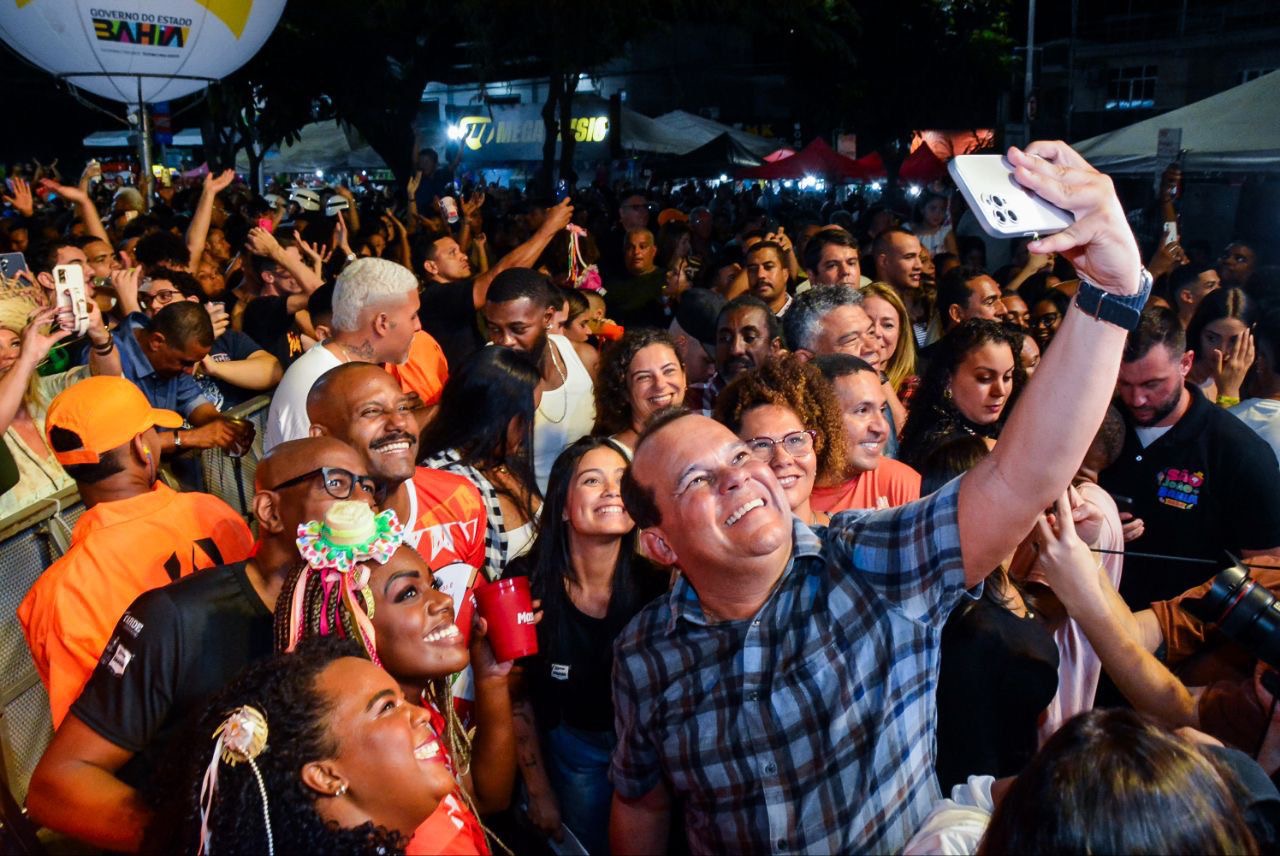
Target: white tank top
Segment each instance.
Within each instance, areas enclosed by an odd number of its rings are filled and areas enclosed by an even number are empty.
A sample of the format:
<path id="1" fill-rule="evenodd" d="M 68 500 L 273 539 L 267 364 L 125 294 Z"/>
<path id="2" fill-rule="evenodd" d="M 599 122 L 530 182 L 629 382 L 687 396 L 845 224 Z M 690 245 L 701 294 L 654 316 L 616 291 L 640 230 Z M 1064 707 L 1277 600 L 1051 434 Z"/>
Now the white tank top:
<path id="1" fill-rule="evenodd" d="M 556 459 L 565 448 L 591 431 L 595 421 L 595 412 L 592 380 L 571 342 L 561 335 L 548 334 L 548 347 L 555 348 L 560 360 L 558 364 L 565 369 L 566 379 L 558 389 L 544 391 L 536 414 L 533 434 L 535 475 L 540 490 L 545 494 L 551 469 Z"/>

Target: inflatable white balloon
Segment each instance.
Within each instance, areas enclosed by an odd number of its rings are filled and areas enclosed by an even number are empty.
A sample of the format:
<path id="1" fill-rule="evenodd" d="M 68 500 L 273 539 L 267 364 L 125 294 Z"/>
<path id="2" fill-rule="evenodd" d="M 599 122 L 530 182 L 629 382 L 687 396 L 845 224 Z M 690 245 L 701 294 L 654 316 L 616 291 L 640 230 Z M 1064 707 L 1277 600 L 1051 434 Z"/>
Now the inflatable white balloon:
<path id="1" fill-rule="evenodd" d="M 0 37 L 30 61 L 82 89 L 110 99 L 135 104 L 139 99 L 139 79 L 143 101 L 149 103 L 177 98 L 196 91 L 236 70 L 259 50 L 277 24 L 287 0 L 0 0 Z"/>

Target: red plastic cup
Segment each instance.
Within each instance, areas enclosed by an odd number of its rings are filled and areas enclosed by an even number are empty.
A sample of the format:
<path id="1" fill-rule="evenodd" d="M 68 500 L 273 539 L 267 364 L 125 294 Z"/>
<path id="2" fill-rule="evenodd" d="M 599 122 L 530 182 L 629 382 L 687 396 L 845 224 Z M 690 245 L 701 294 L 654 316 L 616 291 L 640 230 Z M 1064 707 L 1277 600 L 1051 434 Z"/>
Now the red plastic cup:
<path id="1" fill-rule="evenodd" d="M 497 661 L 504 662 L 538 653 L 537 635 L 528 577 L 515 577 L 487 584 L 474 590 L 478 611 L 488 624 L 488 637 Z"/>

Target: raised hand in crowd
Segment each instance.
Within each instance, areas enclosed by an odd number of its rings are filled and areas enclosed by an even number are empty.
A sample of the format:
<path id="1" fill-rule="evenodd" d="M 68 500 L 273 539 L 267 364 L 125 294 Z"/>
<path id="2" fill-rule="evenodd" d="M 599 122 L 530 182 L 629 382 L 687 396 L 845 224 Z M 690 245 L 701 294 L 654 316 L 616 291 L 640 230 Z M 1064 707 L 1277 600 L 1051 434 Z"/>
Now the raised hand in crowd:
<path id="1" fill-rule="evenodd" d="M 347 212 L 339 211 L 336 217 L 332 240 L 332 248 L 350 261 L 355 255 L 349 243 L 349 230 L 346 217 Z"/>
<path id="2" fill-rule="evenodd" d="M 95 159 L 91 159 L 86 164 L 78 180 L 78 186 L 87 193 L 93 180 L 102 176 L 102 168 L 100 162 Z"/>
<path id="3" fill-rule="evenodd" d="M 34 215 L 34 200 L 28 183 L 24 179 L 16 177 L 9 180 L 10 194 L 2 195 L 3 201 L 11 205 L 22 215 L 29 218 Z"/>
<path id="4" fill-rule="evenodd" d="M 1062 232 L 1028 243 L 1029 252 L 1063 254 L 1079 273 L 1105 291 L 1125 295 L 1138 292 L 1141 261 L 1137 246 L 1111 178 L 1093 167 L 1065 143 L 1038 141 L 1024 149 L 1010 148 L 1008 159 L 1015 168 L 1015 177 L 1020 184 L 1055 204 L 1067 205 L 1077 220 Z"/>
<path id="5" fill-rule="evenodd" d="M 1212 349 L 1212 376 L 1215 381 L 1219 398 L 1240 400 L 1241 388 L 1248 372 L 1254 361 L 1256 352 L 1252 331 L 1245 329 L 1240 336 L 1227 344 L 1225 349 L 1219 348 Z"/>
<path id="6" fill-rule="evenodd" d="M 343 212 L 338 212 L 345 215 L 349 218 L 350 226 L 353 232 L 359 233 L 361 227 L 361 223 L 358 204 L 356 199 L 351 189 L 344 184 L 339 184 L 335 189 L 335 193 L 347 201 L 349 207 Z"/>
<path id="7" fill-rule="evenodd" d="M 1148 269 L 1154 277 L 1158 278 L 1190 262 L 1179 242 L 1162 242 L 1153 255 L 1148 264 Z"/>
<path id="8" fill-rule="evenodd" d="M 300 252 L 310 262 L 310 266 L 317 276 L 322 276 L 323 266 L 328 262 L 332 255 L 332 250 L 322 253 L 319 245 L 305 241 L 295 228 L 293 235 Z"/>

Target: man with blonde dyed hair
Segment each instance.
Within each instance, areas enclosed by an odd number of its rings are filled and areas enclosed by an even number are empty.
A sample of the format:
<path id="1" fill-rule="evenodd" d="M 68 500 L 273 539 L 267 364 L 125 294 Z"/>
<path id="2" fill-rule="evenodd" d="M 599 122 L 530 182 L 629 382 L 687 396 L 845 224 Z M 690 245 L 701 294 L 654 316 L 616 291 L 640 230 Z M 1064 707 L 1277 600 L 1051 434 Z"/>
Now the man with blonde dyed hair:
<path id="1" fill-rule="evenodd" d="M 316 380 L 330 369 L 348 362 L 388 363 L 401 364 L 407 360 L 414 335 L 421 329 L 418 317 L 419 301 L 417 280 L 407 268 L 388 260 L 370 257 L 360 259 L 347 266 L 337 278 L 333 298 L 332 337 L 315 346 L 291 365 L 274 394 L 269 413 L 264 443 L 267 452 L 280 442 L 308 436 L 310 425 L 306 407 L 307 396 Z"/>

